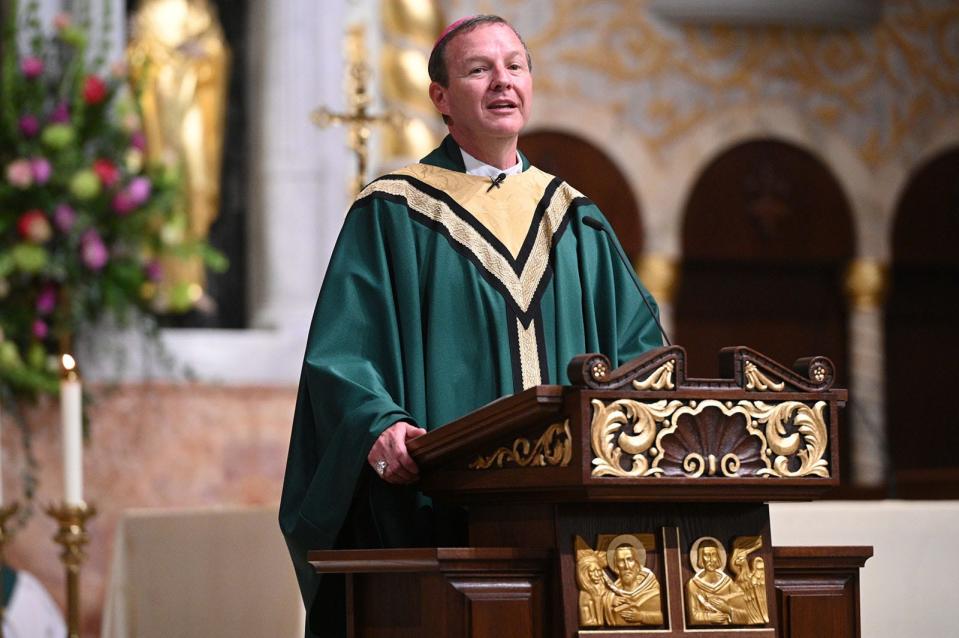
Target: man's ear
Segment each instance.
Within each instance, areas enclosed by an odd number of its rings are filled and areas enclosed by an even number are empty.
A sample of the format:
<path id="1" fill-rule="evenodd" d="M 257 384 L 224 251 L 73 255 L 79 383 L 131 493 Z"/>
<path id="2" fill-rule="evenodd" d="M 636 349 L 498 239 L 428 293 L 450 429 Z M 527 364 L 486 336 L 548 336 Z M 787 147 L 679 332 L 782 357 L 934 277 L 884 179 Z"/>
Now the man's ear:
<path id="1" fill-rule="evenodd" d="M 438 82 L 432 81 L 429 86 L 429 96 L 434 106 L 440 114 L 448 116 L 449 114 L 448 96 L 447 89 L 439 84 Z"/>

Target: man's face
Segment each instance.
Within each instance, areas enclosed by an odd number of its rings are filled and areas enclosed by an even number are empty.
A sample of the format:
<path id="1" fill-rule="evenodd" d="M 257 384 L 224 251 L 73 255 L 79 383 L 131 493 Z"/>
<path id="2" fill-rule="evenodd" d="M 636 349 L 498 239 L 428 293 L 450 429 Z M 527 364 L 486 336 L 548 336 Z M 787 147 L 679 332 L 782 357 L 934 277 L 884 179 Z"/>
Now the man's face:
<path id="1" fill-rule="evenodd" d="M 466 145 L 479 145 L 491 138 L 516 138 L 529 119 L 532 97 L 532 81 L 524 46 L 511 28 L 504 24 L 488 24 L 456 37 L 448 44 L 445 54 L 449 78 L 449 87 L 443 87 L 434 82 L 430 87 L 430 95 L 437 109 L 452 120 L 451 129 L 457 133 L 460 142 Z"/>
<path id="2" fill-rule="evenodd" d="M 626 586 L 631 586 L 637 579 L 639 568 L 634 555 L 633 547 L 617 547 L 615 554 L 616 570 L 620 577 L 622 583 Z"/>
<path id="3" fill-rule="evenodd" d="M 716 571 L 720 566 L 719 552 L 716 547 L 706 546 L 701 549 L 700 564 L 708 571 Z"/>

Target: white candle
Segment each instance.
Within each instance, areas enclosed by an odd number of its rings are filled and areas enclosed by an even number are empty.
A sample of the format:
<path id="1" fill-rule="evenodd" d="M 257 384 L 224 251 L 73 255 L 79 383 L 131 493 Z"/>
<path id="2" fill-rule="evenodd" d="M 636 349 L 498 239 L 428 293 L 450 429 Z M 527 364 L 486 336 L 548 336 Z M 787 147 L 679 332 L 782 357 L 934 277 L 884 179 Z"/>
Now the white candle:
<path id="1" fill-rule="evenodd" d="M 63 374 L 60 385 L 61 416 L 63 445 L 65 504 L 69 505 L 78 505 L 83 503 L 82 433 L 82 387 L 75 360 L 68 353 L 62 357 L 63 367 Z"/>

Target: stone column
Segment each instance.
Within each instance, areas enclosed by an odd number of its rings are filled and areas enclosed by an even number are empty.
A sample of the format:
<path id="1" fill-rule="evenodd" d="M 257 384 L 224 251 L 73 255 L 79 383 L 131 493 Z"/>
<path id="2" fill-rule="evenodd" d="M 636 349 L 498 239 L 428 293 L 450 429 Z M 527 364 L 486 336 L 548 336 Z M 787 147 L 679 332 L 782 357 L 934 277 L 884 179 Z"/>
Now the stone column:
<path id="1" fill-rule="evenodd" d="M 352 159 L 345 147 L 344 131 L 337 129 L 320 130 L 308 119 L 312 110 L 322 104 L 340 111 L 343 107 L 343 70 L 342 55 L 345 1 L 290 0 L 285 2 L 255 1 L 250 6 L 251 47 L 249 97 L 251 108 L 251 211 L 248 229 L 249 247 L 252 327 L 279 329 L 307 325 L 333 246 L 349 202 L 347 181 Z"/>
<path id="2" fill-rule="evenodd" d="M 875 487 L 883 484 L 887 481 L 888 463 L 884 401 L 885 386 L 884 371 L 885 360 L 884 347 L 883 305 L 887 284 L 887 266 L 879 261 L 867 258 L 858 258 L 851 263 L 846 273 L 846 291 L 850 305 L 849 332 L 850 398 L 845 417 L 851 420 L 854 447 L 851 454 L 853 483 L 858 486 Z"/>

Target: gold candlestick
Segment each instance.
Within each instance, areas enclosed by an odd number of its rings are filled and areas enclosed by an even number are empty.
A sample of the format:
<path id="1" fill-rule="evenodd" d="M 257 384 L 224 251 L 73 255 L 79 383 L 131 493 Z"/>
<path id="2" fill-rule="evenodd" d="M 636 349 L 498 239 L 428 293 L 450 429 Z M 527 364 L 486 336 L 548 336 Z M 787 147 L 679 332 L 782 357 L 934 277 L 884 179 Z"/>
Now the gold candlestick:
<path id="1" fill-rule="evenodd" d="M 0 568 L 5 564 L 5 546 L 10 538 L 6 528 L 8 520 L 17 513 L 20 505 L 16 502 L 11 503 L 0 507 Z M 3 624 L 5 611 L 5 607 L 0 600 L 0 638 L 3 638 Z"/>
<path id="2" fill-rule="evenodd" d="M 85 526 L 87 520 L 96 514 L 96 508 L 91 504 L 84 503 L 74 504 L 61 503 L 47 507 L 47 513 L 59 523 L 59 531 L 53 539 L 63 547 L 60 557 L 66 569 L 68 638 L 80 638 L 80 584 L 79 580 L 80 566 L 86 556 L 83 548 L 89 539 Z"/>

